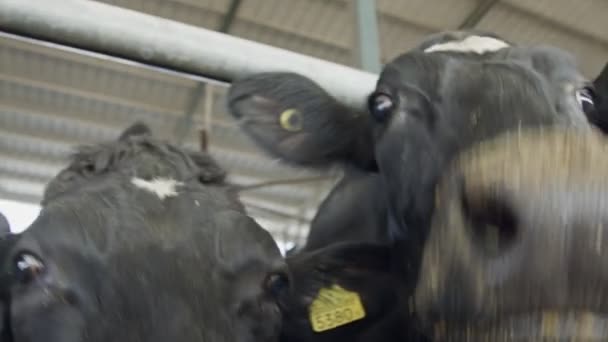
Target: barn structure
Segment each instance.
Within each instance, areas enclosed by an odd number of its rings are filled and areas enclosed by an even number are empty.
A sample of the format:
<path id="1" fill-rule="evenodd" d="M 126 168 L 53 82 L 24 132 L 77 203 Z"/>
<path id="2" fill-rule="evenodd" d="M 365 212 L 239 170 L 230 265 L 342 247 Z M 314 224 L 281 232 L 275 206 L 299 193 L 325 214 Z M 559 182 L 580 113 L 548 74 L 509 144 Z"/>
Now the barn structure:
<path id="1" fill-rule="evenodd" d="M 306 61 L 281 50 L 271 50 L 285 59 L 268 60 L 263 53 L 271 46 L 335 63 L 318 64 L 344 93 L 362 93 L 362 87 L 371 85 L 382 64 L 415 45 L 428 34 L 447 29 L 474 28 L 493 32 L 518 43 L 547 43 L 567 49 L 577 56 L 587 77 L 596 75 L 608 59 L 608 4 L 607 0 L 450 0 L 111 0 L 95 1 L 73 0 L 0 0 L 0 201 L 0 211 L 7 211 L 9 218 L 33 219 L 36 210 L 26 212 L 14 211 L 10 203 L 37 205 L 46 183 L 63 167 L 74 145 L 112 139 L 129 124 L 139 119 L 148 123 L 158 135 L 184 146 L 200 149 L 202 129 L 208 149 L 230 173 L 230 182 L 255 186 L 242 193 L 242 199 L 251 215 L 270 231 L 283 246 L 302 243 L 318 205 L 341 173 L 336 169 L 319 171 L 295 169 L 270 158 L 254 146 L 225 111 L 225 97 L 228 78 L 193 67 L 187 48 L 167 57 L 167 63 L 157 63 L 158 51 L 140 46 L 138 59 L 126 54 L 113 43 L 124 37 L 103 32 L 89 32 L 90 41 L 84 41 L 77 28 L 88 21 L 94 27 L 119 28 L 127 23 L 125 35 L 132 45 L 162 37 L 171 45 L 178 43 L 204 53 L 236 46 L 222 43 L 223 34 L 214 42 L 193 40 L 197 35 L 168 37 L 162 29 L 167 21 L 187 24 L 188 32 L 216 31 L 258 43 L 246 49 L 228 51 L 255 68 L 259 64 L 290 63 L 296 69 Z M 360 87 L 332 73 L 339 65 L 355 68 L 339 70 L 367 80 Z M 141 26 L 147 21 L 127 21 L 136 14 L 156 17 L 158 25 Z M 239 69 L 243 66 L 218 64 L 207 67 Z"/>

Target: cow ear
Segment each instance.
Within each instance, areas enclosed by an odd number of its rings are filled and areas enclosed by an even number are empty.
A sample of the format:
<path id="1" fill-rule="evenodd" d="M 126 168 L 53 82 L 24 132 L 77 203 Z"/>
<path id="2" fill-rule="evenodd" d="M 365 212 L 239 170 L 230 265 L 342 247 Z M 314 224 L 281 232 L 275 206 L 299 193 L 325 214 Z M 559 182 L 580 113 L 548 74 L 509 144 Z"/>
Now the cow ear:
<path id="1" fill-rule="evenodd" d="M 339 103 L 316 83 L 305 77 L 292 73 L 273 72 L 256 74 L 236 81 L 231 86 L 228 96 L 228 106 L 231 113 L 239 121 L 242 128 L 258 145 L 269 153 L 285 161 L 304 166 L 321 167 L 336 162 L 349 162 L 365 169 L 375 169 L 373 155 L 372 136 L 370 120 L 364 111 L 353 110 Z"/>
<path id="2" fill-rule="evenodd" d="M 151 130 L 148 125 L 140 121 L 138 121 L 133 124 L 124 130 L 119 137 L 118 141 L 123 141 L 128 139 L 130 137 L 135 136 L 150 135 L 152 134 Z"/>
<path id="3" fill-rule="evenodd" d="M 225 170 L 220 166 L 212 156 L 205 152 L 192 152 L 188 154 L 192 160 L 197 166 L 199 168 L 199 172 L 198 177 L 200 182 L 206 184 L 218 184 L 223 183 L 225 179 L 227 174 Z"/>

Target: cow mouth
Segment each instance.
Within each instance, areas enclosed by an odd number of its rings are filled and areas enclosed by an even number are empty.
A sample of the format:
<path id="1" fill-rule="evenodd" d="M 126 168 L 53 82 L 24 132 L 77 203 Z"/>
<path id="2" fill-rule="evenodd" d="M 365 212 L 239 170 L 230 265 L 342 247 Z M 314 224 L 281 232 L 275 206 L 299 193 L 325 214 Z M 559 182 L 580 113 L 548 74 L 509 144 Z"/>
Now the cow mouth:
<path id="1" fill-rule="evenodd" d="M 608 314 L 585 311 L 560 312 L 552 311 L 542 311 L 531 313 L 513 315 L 487 321 L 483 320 L 466 324 L 441 321 L 433 325 L 433 341 L 604 341 L 608 340 Z"/>

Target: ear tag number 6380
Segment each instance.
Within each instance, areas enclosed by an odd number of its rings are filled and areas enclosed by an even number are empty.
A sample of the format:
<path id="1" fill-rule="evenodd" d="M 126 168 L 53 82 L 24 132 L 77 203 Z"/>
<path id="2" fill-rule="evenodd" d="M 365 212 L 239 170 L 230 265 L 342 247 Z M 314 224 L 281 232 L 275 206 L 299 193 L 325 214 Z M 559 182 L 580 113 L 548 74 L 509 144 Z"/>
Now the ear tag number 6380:
<path id="1" fill-rule="evenodd" d="M 348 291 L 337 285 L 331 287 L 321 289 L 309 309 L 309 318 L 314 332 L 321 332 L 333 329 L 361 319 L 365 317 L 365 312 L 359 295 L 355 292 Z"/>

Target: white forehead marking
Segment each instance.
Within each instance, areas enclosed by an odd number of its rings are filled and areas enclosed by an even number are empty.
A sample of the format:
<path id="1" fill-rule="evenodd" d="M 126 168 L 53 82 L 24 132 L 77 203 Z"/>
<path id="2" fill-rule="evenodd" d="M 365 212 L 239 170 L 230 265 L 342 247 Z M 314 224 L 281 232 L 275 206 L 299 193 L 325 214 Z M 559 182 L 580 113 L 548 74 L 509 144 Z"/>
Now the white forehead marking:
<path id="1" fill-rule="evenodd" d="M 155 178 L 150 181 L 135 177 L 130 181 L 137 187 L 146 190 L 150 192 L 154 193 L 162 200 L 167 197 L 174 197 L 178 195 L 177 187 L 184 184 L 173 179 L 165 178 Z"/>
<path id="2" fill-rule="evenodd" d="M 474 35 L 475 36 L 470 36 L 460 41 L 454 41 L 432 45 L 423 51 L 426 53 L 441 51 L 468 52 L 473 52 L 479 54 L 483 54 L 487 52 L 492 52 L 509 47 L 509 44 L 501 40 L 495 38 L 478 36 Z"/>

